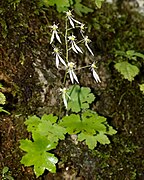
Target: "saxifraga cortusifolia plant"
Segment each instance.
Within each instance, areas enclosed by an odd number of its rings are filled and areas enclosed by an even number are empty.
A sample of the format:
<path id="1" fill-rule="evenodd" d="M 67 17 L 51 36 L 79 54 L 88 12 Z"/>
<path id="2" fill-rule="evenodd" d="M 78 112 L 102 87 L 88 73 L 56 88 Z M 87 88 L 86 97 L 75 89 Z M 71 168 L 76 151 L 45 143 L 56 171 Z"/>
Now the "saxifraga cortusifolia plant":
<path id="1" fill-rule="evenodd" d="M 89 44 L 91 41 L 85 33 L 85 25 L 74 18 L 70 10 L 66 12 L 65 27 L 65 33 L 62 41 L 58 27 L 55 23 L 50 27 L 52 31 L 50 42 L 52 46 L 53 50 L 53 55 L 55 56 L 56 66 L 59 69 L 60 66 L 64 67 L 65 73 L 62 85 L 59 90 L 62 96 L 60 106 L 59 117 L 54 115 L 52 113 L 48 115 L 44 114 L 41 118 L 35 115 L 29 117 L 25 122 L 27 126 L 27 130 L 32 134 L 32 140 L 26 139 L 22 139 L 20 142 L 20 148 L 26 152 L 26 153 L 22 158 L 20 162 L 26 166 L 34 166 L 34 171 L 37 177 L 43 174 L 46 168 L 49 172 L 56 173 L 56 163 L 58 162 L 58 158 L 50 151 L 56 148 L 60 140 L 64 140 L 66 136 L 64 135 L 68 134 L 72 137 L 75 137 L 75 145 L 79 142 L 77 141 L 85 143 L 92 151 L 97 145 L 97 142 L 104 144 L 108 144 L 110 143 L 109 139 L 106 135 L 112 135 L 117 132 L 110 126 L 108 124 L 105 117 L 99 115 L 94 111 L 90 110 L 89 105 L 95 100 L 95 95 L 91 91 L 89 87 L 80 87 L 78 78 L 75 71 L 83 69 L 89 68 L 92 73 L 94 79 L 97 83 L 101 81 L 96 71 L 96 66 L 94 61 L 89 65 L 83 67 L 77 68 L 75 62 L 71 61 L 69 54 L 70 50 L 77 54 L 79 53 L 83 53 L 83 49 L 79 45 L 83 43 L 85 47 L 93 57 L 94 54 L 89 46 Z M 80 35 L 82 39 L 78 41 L 73 31 L 73 30 L 78 27 Z M 66 115 L 62 117 L 61 113 L 62 101 L 63 100 L 66 111 Z M 77 84 L 66 87 L 67 76 L 69 76 L 71 82 Z M 60 46 L 63 42 L 65 46 L 65 55 L 60 50 Z M 55 44 L 59 43 L 59 45 Z M 67 111 L 71 110 L 71 112 Z"/>
<path id="2" fill-rule="evenodd" d="M 93 77 L 97 83 L 101 81 L 96 71 L 97 68 L 95 62 L 87 66 L 82 67 L 77 69 L 76 67 L 76 63 L 71 61 L 71 57 L 70 59 L 69 54 L 70 51 L 74 51 L 76 54 L 81 53 L 83 53 L 83 49 L 79 45 L 83 43 L 85 47 L 93 57 L 94 55 L 94 54 L 89 46 L 89 44 L 91 41 L 87 35 L 85 35 L 85 28 L 86 30 L 85 24 L 82 23 L 74 18 L 72 11 L 68 10 L 70 11 L 66 12 L 65 25 L 65 29 L 64 40 L 61 40 L 59 28 L 57 23 L 57 26 L 55 23 L 51 26 L 50 27 L 52 31 L 51 39 L 50 40 L 50 44 L 52 45 L 53 49 L 53 53 L 55 57 L 56 65 L 56 66 L 59 70 L 59 66 L 60 62 L 64 67 L 65 71 L 64 81 L 63 82 L 63 86 L 60 90 L 65 107 L 67 110 L 67 100 L 66 95 L 69 99 L 70 98 L 67 93 L 67 91 L 68 87 L 65 87 L 67 75 L 69 75 L 70 81 L 71 79 L 72 84 L 76 83 L 79 84 L 79 81 L 76 74 L 76 70 L 85 69 L 83 68 L 88 68 L 91 70 Z M 60 44 L 64 43 L 65 45 L 65 54 L 62 54 L 62 53 L 58 47 L 60 45 L 56 46 L 55 43 L 55 42 L 59 42 Z M 79 35 L 80 33 L 82 39 L 81 40 L 77 40 L 77 38 L 74 34 L 73 30 L 76 30 L 74 29 L 79 29 Z"/>

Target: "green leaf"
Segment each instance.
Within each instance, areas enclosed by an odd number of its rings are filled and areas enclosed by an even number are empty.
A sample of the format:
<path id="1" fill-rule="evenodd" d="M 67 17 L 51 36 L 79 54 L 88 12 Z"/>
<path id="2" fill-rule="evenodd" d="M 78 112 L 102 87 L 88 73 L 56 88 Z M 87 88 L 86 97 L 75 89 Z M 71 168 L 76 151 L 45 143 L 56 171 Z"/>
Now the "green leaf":
<path id="1" fill-rule="evenodd" d="M 97 133 L 96 139 L 99 143 L 104 144 L 109 144 L 110 142 L 107 136 L 102 132 L 101 131 L 98 135 Z"/>
<path id="2" fill-rule="evenodd" d="M 139 52 L 135 52 L 134 55 L 143 59 L 144 59 L 144 54 L 138 53 Z"/>
<path id="3" fill-rule="evenodd" d="M 60 123 L 58 124 L 61 126 L 66 128 L 67 132 L 71 134 L 75 134 L 81 131 L 82 129 L 82 123 L 79 115 L 71 114 L 71 115 L 63 117 Z"/>
<path id="4" fill-rule="evenodd" d="M 144 84 L 139 84 L 140 88 L 140 89 L 144 95 Z"/>
<path id="5" fill-rule="evenodd" d="M 85 13 L 86 14 L 90 12 L 94 12 L 92 11 L 94 10 L 82 4 L 81 3 L 82 0 L 77 0 L 75 3 L 74 7 L 74 11 L 80 16 L 82 16 L 82 13 Z"/>
<path id="6" fill-rule="evenodd" d="M 116 62 L 115 67 L 118 71 L 119 72 L 124 76 L 124 78 L 129 80 L 130 81 L 134 80 L 134 77 L 139 73 L 139 69 L 136 67 L 138 66 L 132 65 L 126 61 L 124 61 L 122 62 L 117 63 Z"/>
<path id="7" fill-rule="evenodd" d="M 102 117 L 104 116 L 99 116 L 96 112 L 88 110 L 86 111 L 82 114 L 82 119 L 84 124 L 85 123 L 86 128 L 89 133 L 90 133 L 92 128 L 93 130 L 94 128 L 95 132 L 99 132 L 101 131 L 106 132 L 106 127 L 104 123 L 106 122 L 106 118 Z"/>
<path id="8" fill-rule="evenodd" d="M 116 134 L 117 131 L 115 129 L 114 130 L 112 126 L 108 126 L 109 130 L 110 131 L 106 132 L 106 134 L 111 135 Z"/>
<path id="9" fill-rule="evenodd" d="M 2 171 L 2 173 L 3 175 L 7 173 L 9 170 L 10 169 L 6 166 L 5 166 Z"/>
<path id="10" fill-rule="evenodd" d="M 74 112 L 78 112 L 82 109 L 87 109 L 89 108 L 89 104 L 93 102 L 95 98 L 94 94 L 92 93 L 91 92 L 90 88 L 85 87 L 81 87 L 81 89 L 79 85 L 73 85 L 75 86 L 71 86 L 67 93 L 68 93 L 69 97 L 70 95 L 70 100 L 69 98 L 67 99 L 68 103 L 68 110 L 70 110 L 70 109 Z"/>
<path id="11" fill-rule="evenodd" d="M 41 123 L 40 117 L 39 119 L 36 115 L 29 117 L 25 122 L 25 123 L 27 126 L 27 130 L 30 132 L 34 132 L 37 128 L 39 124 L 40 123 Z"/>
<path id="12" fill-rule="evenodd" d="M 56 122 L 58 118 L 57 116 L 53 116 L 53 114 L 49 114 L 49 115 L 44 114 L 41 119 L 43 121 L 50 121 L 52 123 L 56 123 Z"/>
<path id="13" fill-rule="evenodd" d="M 58 142 L 59 139 L 63 139 L 65 138 L 64 134 L 66 134 L 66 130 L 57 124 L 56 123 L 56 122 L 58 118 L 57 116 L 53 116 L 53 114 L 49 114 L 49 115 L 44 114 L 41 119 L 36 116 L 35 115 L 28 118 L 25 123 L 28 127 L 27 128 L 29 132 L 32 132 L 32 136 L 34 140 L 36 140 L 38 136 L 38 135 L 47 137 L 50 142 Z"/>
<path id="14" fill-rule="evenodd" d="M 83 112 L 81 116 L 80 115 L 72 114 L 68 116 L 63 117 L 59 125 L 65 128 L 69 134 L 78 134 L 78 140 L 81 141 L 85 140 L 86 143 L 90 149 L 94 149 L 95 145 L 96 147 L 97 142 L 99 142 L 103 144 L 107 144 L 110 142 L 106 134 L 112 135 L 116 133 L 116 132 L 112 127 L 107 124 L 106 120 L 107 119 L 99 115 L 93 111 L 88 110 L 84 112 Z"/>
<path id="15" fill-rule="evenodd" d="M 66 129 L 62 127 L 57 124 L 53 124 L 49 121 L 47 121 L 43 120 L 42 123 L 39 124 L 37 129 L 36 132 L 37 133 L 38 133 L 42 136 L 48 137 L 46 138 L 51 142 L 58 142 L 59 139 L 63 140 L 64 138 L 65 140 L 65 135 L 63 134 L 66 134 Z M 33 134 L 33 138 L 35 139 L 35 134 Z"/>
<path id="16" fill-rule="evenodd" d="M 137 60 L 137 57 L 144 59 L 144 55 L 140 53 L 136 52 L 133 50 L 129 50 L 125 52 L 123 51 L 115 51 L 115 56 L 119 56 L 117 55 L 122 56 L 123 56 L 129 59 L 130 60 Z"/>
<path id="17" fill-rule="evenodd" d="M 5 95 L 1 92 L 0 93 L 0 104 L 4 105 L 6 101 L 6 99 Z"/>
<path id="18" fill-rule="evenodd" d="M 55 173 L 56 171 L 56 167 L 55 165 L 58 161 L 58 159 L 52 154 L 46 151 L 48 151 L 52 149 L 56 148 L 56 146 L 54 143 L 50 143 L 47 139 L 47 138 L 39 136 L 39 137 L 40 138 L 33 142 L 27 139 L 25 140 L 21 140 L 20 143 L 20 148 L 25 151 L 27 152 L 26 155 L 23 156 L 21 162 L 23 164 L 26 166 L 34 166 L 34 170 L 37 177 L 43 174 L 45 169 L 49 170 L 50 172 Z"/>
<path id="19" fill-rule="evenodd" d="M 40 0 L 40 4 L 39 2 L 40 6 L 45 5 L 47 7 L 56 5 L 58 13 L 59 12 L 67 11 L 70 6 L 71 1 L 67 0 Z"/>
<path id="20" fill-rule="evenodd" d="M 104 1 L 105 0 L 95 0 L 95 3 L 98 8 L 101 8 L 102 4 Z"/>
<path id="21" fill-rule="evenodd" d="M 84 141 L 85 140 L 86 144 L 86 146 L 87 144 L 90 149 L 94 149 L 96 147 L 97 143 L 96 136 L 94 136 L 84 133 L 80 133 L 78 136 L 78 140 L 80 141 Z"/>

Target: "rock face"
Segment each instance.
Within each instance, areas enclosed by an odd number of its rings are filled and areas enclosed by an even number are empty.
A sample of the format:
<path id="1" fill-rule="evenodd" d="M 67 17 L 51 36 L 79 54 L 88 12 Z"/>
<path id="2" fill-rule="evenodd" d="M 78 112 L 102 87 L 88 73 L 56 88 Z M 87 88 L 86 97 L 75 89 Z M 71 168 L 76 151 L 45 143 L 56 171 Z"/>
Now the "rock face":
<path id="1" fill-rule="evenodd" d="M 129 4 L 133 9 L 140 13 L 144 15 L 144 0 L 123 0 L 123 3 Z M 109 3 L 112 3 L 116 1 L 114 0 L 105 0 Z"/>

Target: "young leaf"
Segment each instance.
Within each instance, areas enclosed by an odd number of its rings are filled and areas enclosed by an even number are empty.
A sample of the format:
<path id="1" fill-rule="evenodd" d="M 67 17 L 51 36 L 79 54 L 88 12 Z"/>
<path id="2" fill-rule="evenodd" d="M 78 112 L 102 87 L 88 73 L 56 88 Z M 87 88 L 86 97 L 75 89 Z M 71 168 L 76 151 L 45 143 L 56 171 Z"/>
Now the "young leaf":
<path id="1" fill-rule="evenodd" d="M 90 88 L 84 87 L 82 87 L 81 89 L 79 85 L 73 85 L 75 86 L 71 86 L 67 93 L 69 93 L 67 94 L 71 97 L 67 99 L 68 103 L 68 110 L 70 110 L 70 109 L 74 112 L 78 112 L 82 109 L 86 109 L 89 108 L 89 104 L 93 102 L 95 98 L 94 94 L 92 93 L 91 92 Z"/>
<path id="2" fill-rule="evenodd" d="M 124 76 L 124 78 L 129 80 L 130 81 L 134 80 L 134 78 L 139 72 L 139 68 L 138 70 L 137 66 L 131 64 L 126 61 L 121 62 L 117 63 L 116 62 L 115 67 L 118 71 L 119 72 Z"/>
<path id="3" fill-rule="evenodd" d="M 34 170 L 37 177 L 43 174 L 45 169 L 49 170 L 50 172 L 55 173 L 56 171 L 56 167 L 55 165 L 58 161 L 58 159 L 52 154 L 46 151 L 48 151 L 52 149 L 56 148 L 56 144 L 52 143 L 50 143 L 47 139 L 47 138 L 39 136 L 39 138 L 35 141 L 33 142 L 27 139 L 25 140 L 21 140 L 20 143 L 20 148 L 25 151 L 27 152 L 26 155 L 23 156 L 21 162 L 23 164 L 26 166 L 34 166 Z"/>
<path id="4" fill-rule="evenodd" d="M 79 0 L 75 1 L 74 9 L 76 13 L 80 16 L 82 16 L 82 13 L 85 13 L 86 14 L 90 12 L 93 12 L 93 9 L 89 8 L 90 7 L 85 6 L 82 4 L 81 3 L 82 0 Z"/>

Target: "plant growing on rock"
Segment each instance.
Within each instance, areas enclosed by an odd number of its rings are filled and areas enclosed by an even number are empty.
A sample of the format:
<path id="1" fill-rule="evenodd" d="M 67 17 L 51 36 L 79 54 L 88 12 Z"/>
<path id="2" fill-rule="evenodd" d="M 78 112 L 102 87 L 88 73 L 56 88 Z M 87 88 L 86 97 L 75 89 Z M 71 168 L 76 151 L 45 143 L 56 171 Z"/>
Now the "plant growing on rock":
<path id="1" fill-rule="evenodd" d="M 62 98 L 66 111 L 66 115 L 63 117 L 61 117 L 62 103 L 60 104 L 60 108 L 59 117 L 52 114 L 44 115 L 40 118 L 36 116 L 32 116 L 27 119 L 25 123 L 27 126 L 28 131 L 32 133 L 32 141 L 27 139 L 21 140 L 20 144 L 20 148 L 26 152 L 21 161 L 25 166 L 34 166 L 34 170 L 37 177 L 43 174 L 44 170 L 46 169 L 53 173 L 56 172 L 56 168 L 55 164 L 59 161 L 50 151 L 53 149 L 55 149 L 58 144 L 59 140 L 64 140 L 66 134 L 73 135 L 73 134 L 77 136 L 77 141 L 81 141 L 88 145 L 89 149 L 94 149 L 98 142 L 102 144 L 109 144 L 110 142 L 107 135 L 112 135 L 117 132 L 108 124 L 105 117 L 100 116 L 95 112 L 90 109 L 90 105 L 95 99 L 95 95 L 91 91 L 89 87 L 81 87 L 77 84 L 80 84 L 79 79 L 76 72 L 84 69 L 88 68 L 91 73 L 93 78 L 96 83 L 100 83 L 101 81 L 97 71 L 96 63 L 94 62 L 86 66 L 77 68 L 76 62 L 71 61 L 69 54 L 72 51 L 77 54 L 83 54 L 83 49 L 87 49 L 89 51 L 90 55 L 95 56 L 89 44 L 91 41 L 85 33 L 85 25 L 79 21 L 75 19 L 71 11 L 70 10 L 66 12 L 65 25 L 65 31 L 63 40 L 59 28 L 59 24 L 54 23 L 50 26 L 51 32 L 50 44 L 52 45 L 53 50 L 53 54 L 55 58 L 55 64 L 59 71 L 60 66 L 65 72 L 65 73 L 62 85 L 59 90 L 61 94 Z M 65 44 L 65 55 L 60 50 L 60 44 Z M 79 30 L 79 36 L 81 36 L 80 40 L 74 35 L 74 30 Z M 69 82 L 75 85 L 68 86 Z"/>
<path id="2" fill-rule="evenodd" d="M 134 80 L 134 78 L 139 72 L 139 68 L 136 66 L 138 65 L 132 64 L 132 61 L 137 62 L 137 58 L 141 58 L 144 59 L 144 55 L 140 53 L 136 52 L 133 50 L 129 50 L 125 52 L 123 51 L 116 51 L 115 54 L 116 58 L 118 55 L 119 59 L 117 59 L 120 61 L 115 64 L 115 67 L 119 73 L 120 72 L 123 76 L 124 78 L 130 81 Z"/>

